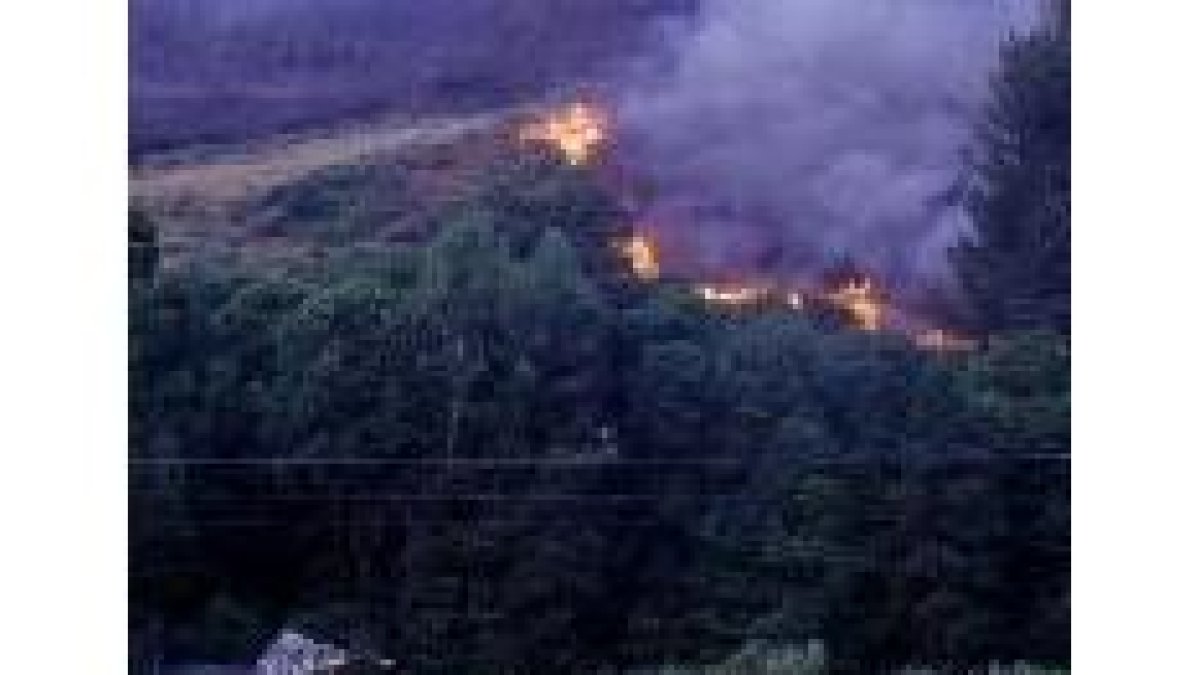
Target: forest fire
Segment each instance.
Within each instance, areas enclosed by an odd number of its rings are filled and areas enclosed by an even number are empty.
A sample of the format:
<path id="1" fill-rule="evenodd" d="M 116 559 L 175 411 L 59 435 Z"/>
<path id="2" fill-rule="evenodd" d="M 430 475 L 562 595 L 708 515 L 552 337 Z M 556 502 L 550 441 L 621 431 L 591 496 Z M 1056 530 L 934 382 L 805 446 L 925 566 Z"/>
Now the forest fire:
<path id="1" fill-rule="evenodd" d="M 867 332 L 892 330 L 905 335 L 920 349 L 945 353 L 969 351 L 978 347 L 975 340 L 942 328 L 914 328 L 891 307 L 877 283 L 868 278 L 861 278 L 824 291 L 793 289 L 787 290 L 765 284 L 720 284 L 704 283 L 694 286 L 694 291 L 703 301 L 714 306 L 737 307 L 785 307 L 796 312 L 821 311 L 821 307 L 838 311 L 852 328 Z"/>
<path id="2" fill-rule="evenodd" d="M 947 353 L 973 350 L 978 345 L 974 340 L 942 328 L 915 328 L 912 319 L 890 305 L 885 292 L 878 282 L 867 276 L 861 274 L 843 281 L 829 284 L 823 289 L 803 288 L 766 282 L 698 282 L 691 286 L 691 291 L 705 303 L 715 308 L 746 309 L 785 308 L 796 313 L 833 311 L 840 315 L 849 327 L 866 332 L 894 331 L 907 336 L 914 346 L 924 350 Z M 637 233 L 615 242 L 614 246 L 632 275 L 644 282 L 658 281 L 663 274 L 659 248 L 651 236 L 643 233 Z"/>
<path id="3" fill-rule="evenodd" d="M 852 325 L 859 330 L 875 332 L 883 328 L 887 308 L 886 301 L 869 278 L 850 282 L 831 290 L 814 292 L 796 289 L 785 290 L 766 284 L 701 284 L 695 287 L 695 292 L 705 301 L 714 305 L 743 306 L 770 304 L 785 306 L 795 311 L 805 311 L 811 307 L 823 304 L 836 309 L 845 314 Z"/>
<path id="4" fill-rule="evenodd" d="M 648 281 L 656 280 L 660 274 L 660 263 L 656 245 L 648 236 L 638 234 L 617 243 L 619 251 L 628 264 L 631 271 L 637 278 Z"/>
<path id="5" fill-rule="evenodd" d="M 869 278 L 865 278 L 858 280 L 853 280 L 827 293 L 825 297 L 830 303 L 842 309 L 849 315 L 855 326 L 861 330 L 875 332 L 882 328 L 887 306 L 883 297 Z"/>
<path id="6" fill-rule="evenodd" d="M 549 113 L 541 119 L 524 126 L 519 133 L 520 141 L 547 144 L 557 149 L 570 164 L 578 166 L 588 164 L 593 160 L 599 148 L 608 138 L 610 124 L 606 114 L 598 107 L 579 101 L 563 109 Z"/>
<path id="7" fill-rule="evenodd" d="M 941 329 L 914 330 L 899 312 L 892 308 L 883 289 L 877 281 L 862 273 L 841 276 L 838 280 L 827 279 L 817 287 L 800 287 L 768 281 L 692 281 L 691 290 L 705 303 L 714 307 L 749 308 L 781 307 L 796 312 L 834 312 L 842 317 L 846 325 L 865 332 L 895 330 L 904 334 L 919 348 L 935 351 L 959 351 L 974 348 L 974 342 Z M 602 106 L 578 100 L 561 108 L 548 111 L 519 129 L 520 142 L 540 145 L 552 149 L 573 166 L 587 166 L 594 163 L 602 146 L 610 139 L 612 121 Z M 658 245 L 650 235 L 639 227 L 633 234 L 614 240 L 613 247 L 633 277 L 646 282 L 662 279 L 664 265 Z"/>

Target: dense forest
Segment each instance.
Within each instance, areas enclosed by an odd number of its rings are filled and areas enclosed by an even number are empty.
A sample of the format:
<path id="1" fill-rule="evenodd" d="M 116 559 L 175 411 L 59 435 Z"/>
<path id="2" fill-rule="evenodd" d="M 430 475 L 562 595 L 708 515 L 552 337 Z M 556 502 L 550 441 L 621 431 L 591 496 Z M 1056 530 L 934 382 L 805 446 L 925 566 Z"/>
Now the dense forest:
<path id="1" fill-rule="evenodd" d="M 837 312 L 799 313 L 775 306 L 713 307 L 675 281 L 638 277 L 613 244 L 626 236 L 621 206 L 587 168 L 536 152 L 489 168 L 469 197 L 445 207 L 423 242 L 385 247 L 340 247 L 317 259 L 267 265 L 202 258 L 165 260 L 159 224 L 136 208 L 129 216 L 131 452 L 131 670 L 156 674 L 163 663 L 250 663 L 284 626 L 396 662 L 403 673 L 887 673 L 910 667 L 957 674 L 989 664 L 1037 663 L 1048 672 L 1070 663 L 1070 115 L 1070 47 L 1066 17 L 1007 43 L 966 169 L 966 199 L 976 230 L 951 252 L 961 290 L 948 317 L 979 340 L 973 350 L 926 350 L 900 333 L 861 331 Z"/>

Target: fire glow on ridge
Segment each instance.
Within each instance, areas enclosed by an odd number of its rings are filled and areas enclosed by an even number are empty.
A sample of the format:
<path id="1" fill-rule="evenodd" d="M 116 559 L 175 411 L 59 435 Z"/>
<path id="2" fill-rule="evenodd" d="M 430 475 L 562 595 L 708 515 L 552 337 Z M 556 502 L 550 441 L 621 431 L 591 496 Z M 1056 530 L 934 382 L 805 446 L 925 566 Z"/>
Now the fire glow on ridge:
<path id="1" fill-rule="evenodd" d="M 570 164 L 578 166 L 590 163 L 595 156 L 599 148 L 608 138 L 609 122 L 603 111 L 582 101 L 578 101 L 563 109 L 550 112 L 542 118 L 521 128 L 519 136 L 523 142 L 542 143 L 555 147 Z"/>

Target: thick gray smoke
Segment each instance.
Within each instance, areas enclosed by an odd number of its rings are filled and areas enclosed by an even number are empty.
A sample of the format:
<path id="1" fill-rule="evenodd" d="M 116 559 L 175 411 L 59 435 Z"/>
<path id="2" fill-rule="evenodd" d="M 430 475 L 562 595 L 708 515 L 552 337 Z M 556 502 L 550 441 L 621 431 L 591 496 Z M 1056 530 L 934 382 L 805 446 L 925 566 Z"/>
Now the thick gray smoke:
<path id="1" fill-rule="evenodd" d="M 996 65 L 1000 39 L 1035 22 L 1037 0 L 708 0 L 697 21 L 668 41 L 670 72 L 644 77 L 620 97 L 618 116 L 630 138 L 628 159 L 650 175 L 656 188 L 647 222 L 662 238 L 667 255 L 694 270 L 740 270 L 780 276 L 810 276 L 834 259 L 847 259 L 896 281 L 925 283 L 945 272 L 945 248 L 961 234 L 967 222 L 956 195 L 971 117 L 985 98 L 987 78 Z"/>

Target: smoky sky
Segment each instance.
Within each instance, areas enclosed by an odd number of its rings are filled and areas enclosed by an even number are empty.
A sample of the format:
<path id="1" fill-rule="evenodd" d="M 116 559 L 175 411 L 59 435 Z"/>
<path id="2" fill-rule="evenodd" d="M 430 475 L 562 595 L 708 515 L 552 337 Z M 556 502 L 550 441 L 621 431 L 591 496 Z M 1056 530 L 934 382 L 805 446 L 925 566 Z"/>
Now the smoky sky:
<path id="1" fill-rule="evenodd" d="M 645 206 L 647 226 L 657 231 L 669 258 L 684 267 L 719 270 L 739 269 L 777 276 L 809 277 L 834 260 L 851 260 L 879 275 L 923 283 L 939 279 L 946 272 L 945 251 L 969 226 L 957 189 L 973 119 L 986 96 L 988 77 L 997 65 L 999 44 L 1005 36 L 1033 25 L 1037 0 L 708 0 L 697 19 L 669 33 L 659 71 L 638 77 L 619 97 L 618 114 L 627 142 L 621 143 L 623 157 L 651 180 L 655 190 Z"/>

